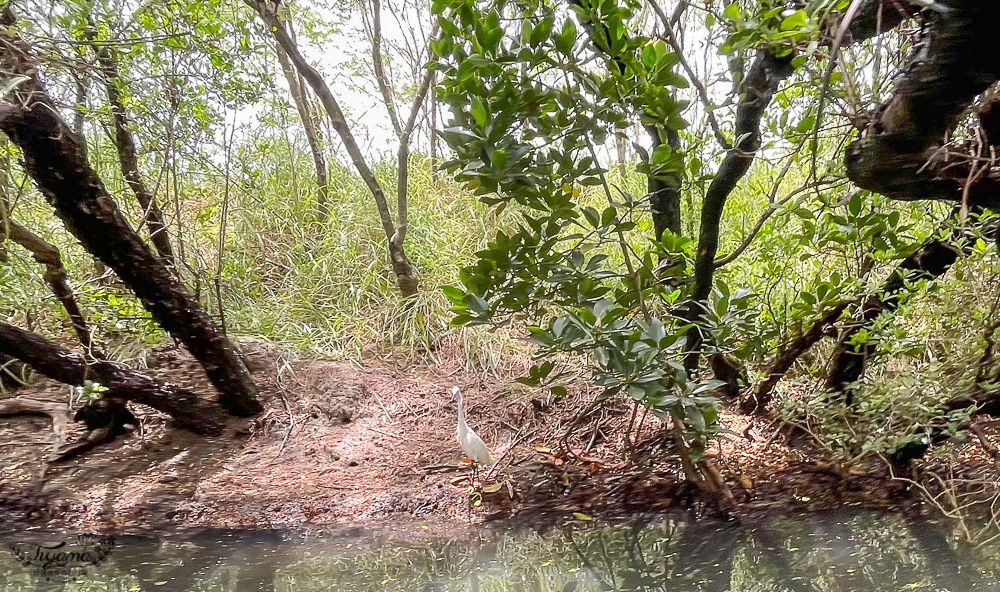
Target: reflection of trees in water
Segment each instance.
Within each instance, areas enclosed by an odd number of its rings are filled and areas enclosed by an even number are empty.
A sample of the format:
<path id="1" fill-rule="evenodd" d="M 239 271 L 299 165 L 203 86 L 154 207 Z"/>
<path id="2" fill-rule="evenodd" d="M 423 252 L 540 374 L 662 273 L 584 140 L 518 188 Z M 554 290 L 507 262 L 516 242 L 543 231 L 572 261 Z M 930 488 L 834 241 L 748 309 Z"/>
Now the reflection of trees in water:
<path id="1" fill-rule="evenodd" d="M 748 554 L 751 562 L 761 567 L 772 566 L 770 579 L 780 590 L 833 592 L 862 591 L 900 591 L 916 589 L 950 590 L 997 589 L 995 578 L 974 577 L 971 565 L 964 565 L 958 550 L 950 544 L 943 530 L 923 521 L 907 519 L 901 515 L 866 512 L 838 512 L 833 520 L 825 514 L 807 515 L 764 522 L 751 529 L 752 548 Z"/>
<path id="2" fill-rule="evenodd" d="M 914 589 L 953 590 L 996 590 L 1000 541 L 977 548 L 956 545 L 936 526 L 895 515 L 860 512 L 840 512 L 728 523 L 649 519 L 599 529 L 568 526 L 547 533 L 482 531 L 477 539 L 458 541 L 384 544 L 347 537 L 303 544 L 275 532 L 216 533 L 163 538 L 121 537 L 108 560 L 82 582 L 44 581 L 6 555 L 0 561 L 0 591 L 87 592 L 94 590 L 204 592 L 378 591 L 419 592 L 587 592 L 607 590 L 677 592 L 901 592 Z"/>

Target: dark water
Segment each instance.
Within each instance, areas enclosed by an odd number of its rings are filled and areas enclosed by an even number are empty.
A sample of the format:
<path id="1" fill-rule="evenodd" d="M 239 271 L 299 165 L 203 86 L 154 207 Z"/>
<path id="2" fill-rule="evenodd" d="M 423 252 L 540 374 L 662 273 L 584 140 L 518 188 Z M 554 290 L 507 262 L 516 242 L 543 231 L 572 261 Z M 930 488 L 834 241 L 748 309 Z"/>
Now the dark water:
<path id="1" fill-rule="evenodd" d="M 622 590 L 769 592 L 791 591 L 855 592 L 1000 590 L 1000 543 L 970 545 L 953 538 L 948 528 L 891 514 L 854 511 L 839 512 L 723 523 L 658 517 L 616 526 L 592 528 L 571 517 L 567 525 L 545 531 L 478 529 L 447 538 L 419 524 L 382 533 L 363 530 L 317 531 L 242 531 L 194 530 L 147 536 L 119 535 L 112 538 L 28 530 L 0 533 L 0 592 L 56 590 L 74 591 L 278 591 L 383 591 L 562 592 Z"/>

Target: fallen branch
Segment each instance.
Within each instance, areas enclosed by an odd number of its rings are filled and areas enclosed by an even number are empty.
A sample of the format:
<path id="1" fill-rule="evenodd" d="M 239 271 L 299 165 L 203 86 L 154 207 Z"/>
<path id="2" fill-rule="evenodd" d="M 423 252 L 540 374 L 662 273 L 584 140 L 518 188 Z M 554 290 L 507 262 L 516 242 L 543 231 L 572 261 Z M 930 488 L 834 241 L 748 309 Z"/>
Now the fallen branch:
<path id="1" fill-rule="evenodd" d="M 0 322 L 0 353 L 19 359 L 29 365 L 42 374 L 60 382 L 75 386 L 82 386 L 86 380 L 94 381 L 109 389 L 105 397 L 122 401 L 132 401 L 143 404 L 168 414 L 174 419 L 177 425 L 200 434 L 217 434 L 221 432 L 223 420 L 220 408 L 192 392 L 165 382 L 161 382 L 134 371 L 120 367 L 108 362 L 98 362 L 89 366 L 84 357 L 40 336 L 5 323 Z"/>

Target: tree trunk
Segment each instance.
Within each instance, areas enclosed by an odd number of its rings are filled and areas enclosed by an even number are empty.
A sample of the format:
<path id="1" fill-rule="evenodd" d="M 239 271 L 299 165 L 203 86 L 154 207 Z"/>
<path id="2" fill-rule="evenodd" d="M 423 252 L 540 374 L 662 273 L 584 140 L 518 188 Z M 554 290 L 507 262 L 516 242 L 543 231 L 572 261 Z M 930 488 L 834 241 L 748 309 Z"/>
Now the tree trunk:
<path id="1" fill-rule="evenodd" d="M 659 241 L 667 230 L 676 235 L 681 235 L 681 190 L 683 182 L 683 174 L 675 174 L 668 176 L 649 176 L 647 182 L 647 188 L 650 199 L 650 205 L 654 226 L 655 240 Z M 677 131 L 669 128 L 665 128 L 666 141 L 670 148 L 677 152 L 681 151 L 680 137 Z M 650 153 L 664 142 L 657 126 L 645 126 L 652 142 Z M 624 153 L 624 144 L 619 141 L 620 153 Z"/>
<path id="2" fill-rule="evenodd" d="M 324 220 L 329 216 L 328 201 L 328 176 L 326 159 L 323 153 L 318 129 L 304 89 L 301 84 L 302 80 L 289 61 L 287 54 L 280 45 L 276 44 L 276 51 L 280 65 L 290 89 L 291 95 L 304 128 L 316 171 L 318 197 L 317 202 L 317 208 Z"/>
<path id="3" fill-rule="evenodd" d="M 701 332 L 700 325 L 703 320 L 708 298 L 714 285 L 715 259 L 717 255 L 722 215 L 729 196 L 748 171 L 760 146 L 760 124 L 764 113 L 782 82 L 794 72 L 791 62 L 794 55 L 779 57 L 765 51 L 760 51 L 740 89 L 741 102 L 738 106 L 734 136 L 738 140 L 723 160 L 703 199 L 699 236 L 694 272 L 694 285 L 691 296 L 691 303 L 685 316 L 687 321 L 694 326 L 689 331 L 686 346 L 685 366 L 692 372 L 698 366 L 700 359 L 700 349 L 705 336 Z"/>
<path id="4" fill-rule="evenodd" d="M 115 141 L 120 166 L 124 178 L 143 210 L 143 219 L 149 231 L 152 243 L 165 264 L 172 267 L 176 264 L 164 217 L 155 197 L 145 184 L 140 173 L 137 150 L 133 135 L 129 128 L 130 124 L 122 101 L 118 86 L 121 82 L 118 71 L 118 59 L 110 46 L 94 46 L 109 103 L 115 130 Z M 90 41 L 96 40 L 96 30 L 91 21 L 86 35 Z"/>
<path id="5" fill-rule="evenodd" d="M 46 271 L 43 277 L 57 299 L 63 306 L 77 335 L 86 354 L 99 358 L 104 356 L 93 350 L 92 336 L 87 323 L 77 303 L 72 289 L 69 284 L 67 273 L 62 263 L 59 250 L 49 243 L 15 221 L 8 219 L 9 239 L 31 252 L 36 261 L 46 266 Z"/>
<path id="6" fill-rule="evenodd" d="M 389 244 L 388 248 L 392 266 L 401 294 L 404 298 L 414 295 L 417 289 L 415 269 L 405 253 L 389 208 L 384 189 L 368 165 L 336 99 L 318 71 L 305 60 L 294 41 L 270 4 L 260 0 L 243 0 L 246 4 L 257 12 L 279 45 L 284 49 L 292 63 L 322 103 L 333 128 L 341 139 L 353 163 L 375 200 L 384 234 Z M 401 221 L 401 228 L 406 229 Z"/>
<path id="7" fill-rule="evenodd" d="M 216 325 L 198 302 L 133 230 L 84 156 L 71 131 L 59 116 L 58 111 L 38 79 L 35 63 L 28 54 L 27 45 L 10 31 L 16 21 L 8 8 L 0 21 L 0 67 L 7 72 L 28 77 L 9 93 L 0 107 L 0 127 L 22 151 L 25 169 L 72 234 L 93 254 L 114 270 L 139 298 L 156 321 L 183 343 L 201 364 L 220 393 L 219 402 L 231 414 L 244 416 L 254 415 L 263 410 L 254 382 L 230 341 L 218 331 Z"/>
<path id="8" fill-rule="evenodd" d="M 157 381 L 139 373 L 104 362 L 88 365 L 84 357 L 40 336 L 5 323 L 0 322 L 0 353 L 19 359 L 49 378 L 74 386 L 82 386 L 85 380 L 91 380 L 109 388 L 106 397 L 123 401 L 132 401 L 143 404 L 168 414 L 176 421 L 178 426 L 203 434 L 217 434 L 221 431 L 223 420 L 218 408 L 191 392 L 166 383 Z"/>

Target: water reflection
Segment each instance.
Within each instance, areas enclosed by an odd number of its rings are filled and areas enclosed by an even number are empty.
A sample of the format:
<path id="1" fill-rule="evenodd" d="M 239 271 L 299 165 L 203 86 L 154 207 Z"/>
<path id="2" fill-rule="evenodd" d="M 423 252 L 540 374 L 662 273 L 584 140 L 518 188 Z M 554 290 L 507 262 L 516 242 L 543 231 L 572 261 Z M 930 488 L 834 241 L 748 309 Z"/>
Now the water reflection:
<path id="1" fill-rule="evenodd" d="M 583 529 L 570 525 L 545 532 L 478 530 L 461 539 L 439 540 L 416 528 L 415 538 L 362 531 L 186 531 L 157 537 L 116 536 L 109 546 L 106 538 L 24 531 L 0 536 L 0 591 L 148 591 L 207 592 L 364 591 L 581 592 L 615 590 L 790 592 L 853 592 L 998 590 L 1000 543 L 974 547 L 960 544 L 935 525 L 890 514 L 855 511 L 839 512 L 728 523 L 655 518 L 607 528 Z"/>

